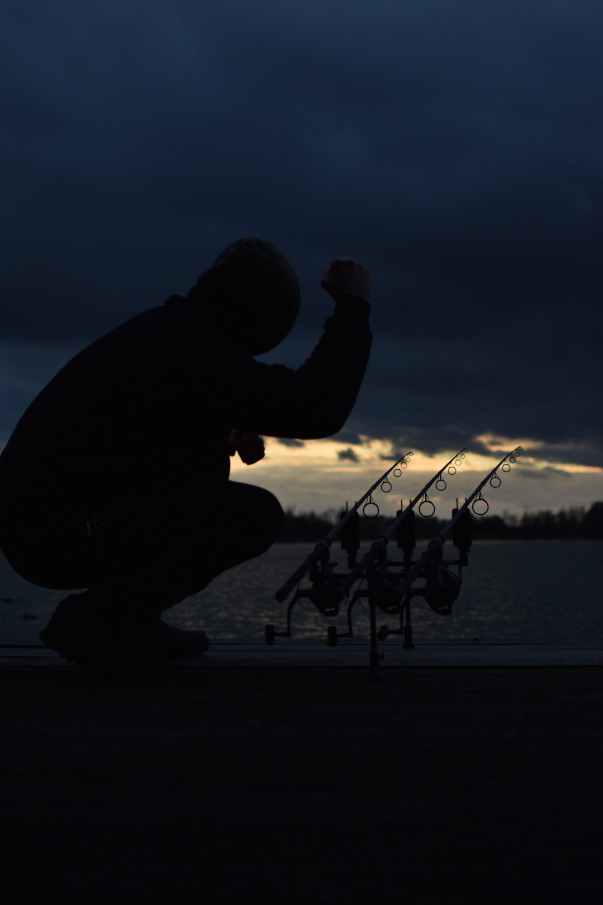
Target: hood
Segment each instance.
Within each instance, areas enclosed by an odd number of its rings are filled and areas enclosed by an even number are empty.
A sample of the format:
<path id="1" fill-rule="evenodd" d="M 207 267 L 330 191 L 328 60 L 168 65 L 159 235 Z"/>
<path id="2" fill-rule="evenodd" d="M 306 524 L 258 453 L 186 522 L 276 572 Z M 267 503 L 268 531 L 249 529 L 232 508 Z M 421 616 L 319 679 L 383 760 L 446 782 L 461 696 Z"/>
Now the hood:
<path id="1" fill-rule="evenodd" d="M 301 299 L 299 281 L 291 265 L 278 249 L 270 243 L 256 238 L 243 238 L 229 245 L 219 254 L 211 267 L 200 276 L 188 297 L 197 303 L 210 306 L 214 317 L 226 331 L 242 340 L 252 355 L 258 355 L 268 351 L 280 343 L 290 331 L 297 317 Z"/>

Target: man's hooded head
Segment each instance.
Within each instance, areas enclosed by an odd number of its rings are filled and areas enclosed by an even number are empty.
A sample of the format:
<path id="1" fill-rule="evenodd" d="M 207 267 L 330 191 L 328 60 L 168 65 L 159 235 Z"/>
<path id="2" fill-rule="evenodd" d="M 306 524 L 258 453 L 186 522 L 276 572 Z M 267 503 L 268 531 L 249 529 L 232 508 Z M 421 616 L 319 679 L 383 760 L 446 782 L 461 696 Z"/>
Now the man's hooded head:
<path id="1" fill-rule="evenodd" d="M 300 306 L 300 288 L 298 278 L 288 261 L 276 247 L 270 243 L 256 238 L 245 238 L 232 243 L 220 253 L 210 268 L 199 277 L 188 297 L 213 306 L 213 315 L 226 330 L 243 341 L 252 355 L 258 355 L 268 351 L 280 343 L 289 332 L 295 322 Z"/>

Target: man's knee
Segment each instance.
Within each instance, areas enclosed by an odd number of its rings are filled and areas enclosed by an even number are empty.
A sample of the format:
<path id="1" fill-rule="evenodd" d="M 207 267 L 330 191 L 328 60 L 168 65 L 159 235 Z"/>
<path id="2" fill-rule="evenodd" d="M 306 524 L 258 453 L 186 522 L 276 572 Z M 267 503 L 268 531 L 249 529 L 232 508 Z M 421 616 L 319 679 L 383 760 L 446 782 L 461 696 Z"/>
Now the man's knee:
<path id="1" fill-rule="evenodd" d="M 250 485 L 240 484 L 231 481 L 230 491 L 234 505 L 230 513 L 231 526 L 235 534 L 244 539 L 246 545 L 253 549 L 254 556 L 264 552 L 271 546 L 281 533 L 284 519 L 284 513 L 279 501 L 270 491 Z"/>
<path id="2" fill-rule="evenodd" d="M 257 498 L 253 508 L 253 514 L 252 518 L 258 544 L 262 547 L 262 553 L 272 545 L 281 533 L 284 519 L 284 513 L 279 501 L 271 492 L 261 488 L 253 488 L 257 493 Z"/>
<path id="3" fill-rule="evenodd" d="M 284 513 L 281 505 L 279 501 L 272 493 L 264 490 L 264 504 L 263 515 L 265 522 L 266 533 L 271 537 L 270 543 L 273 543 L 281 533 L 284 520 Z"/>

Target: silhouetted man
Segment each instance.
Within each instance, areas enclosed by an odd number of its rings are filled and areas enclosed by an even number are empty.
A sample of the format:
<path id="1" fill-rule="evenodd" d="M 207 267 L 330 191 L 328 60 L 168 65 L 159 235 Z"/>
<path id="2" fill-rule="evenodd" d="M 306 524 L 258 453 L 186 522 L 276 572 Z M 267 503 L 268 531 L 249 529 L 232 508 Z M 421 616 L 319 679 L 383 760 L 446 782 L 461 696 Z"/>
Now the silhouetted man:
<path id="1" fill-rule="evenodd" d="M 171 296 L 164 305 L 143 312 L 84 349 L 63 368 L 26 410 L 0 458 L 0 517 L 2 549 L 15 570 L 31 582 L 48 588 L 87 589 L 62 600 L 41 637 L 44 643 L 68 659 L 92 668 L 117 669 L 157 653 L 190 657 L 204 652 L 209 642 L 204 632 L 178 630 L 161 620 L 161 612 L 205 587 L 219 572 L 266 551 L 280 533 L 283 514 L 277 499 L 264 489 L 229 480 L 230 456 L 237 452 L 250 465 L 265 455 L 261 435 L 307 439 L 333 435 L 342 427 L 354 403 L 366 367 L 371 341 L 369 326 L 370 274 L 349 258 L 333 261 L 321 282 L 336 307 L 309 359 L 296 370 L 260 362 L 254 357 L 274 348 L 292 328 L 300 305 L 299 282 L 289 263 L 271 243 L 245 238 L 226 248 L 185 297 Z"/>

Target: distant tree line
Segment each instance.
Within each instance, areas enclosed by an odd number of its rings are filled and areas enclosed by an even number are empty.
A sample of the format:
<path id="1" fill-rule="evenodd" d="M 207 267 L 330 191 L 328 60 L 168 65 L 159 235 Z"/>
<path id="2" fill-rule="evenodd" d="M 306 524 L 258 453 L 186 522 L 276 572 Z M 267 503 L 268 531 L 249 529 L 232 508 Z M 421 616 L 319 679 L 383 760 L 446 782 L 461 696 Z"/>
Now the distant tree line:
<path id="1" fill-rule="evenodd" d="M 511 540 L 550 539 L 603 539 L 603 502 L 594 502 L 587 511 L 584 507 L 554 512 L 548 511 L 528 512 L 519 517 L 505 513 L 503 517 L 495 515 L 472 516 L 472 539 Z M 307 513 L 297 513 L 290 509 L 285 512 L 285 521 L 280 541 L 317 541 L 329 533 L 342 514 L 331 510 L 318 514 L 312 511 Z M 394 519 L 380 516 L 374 519 L 360 518 L 361 539 L 368 540 L 383 535 Z M 420 540 L 429 539 L 448 523 L 449 518 L 424 518 L 417 515 L 415 522 L 416 537 Z"/>

